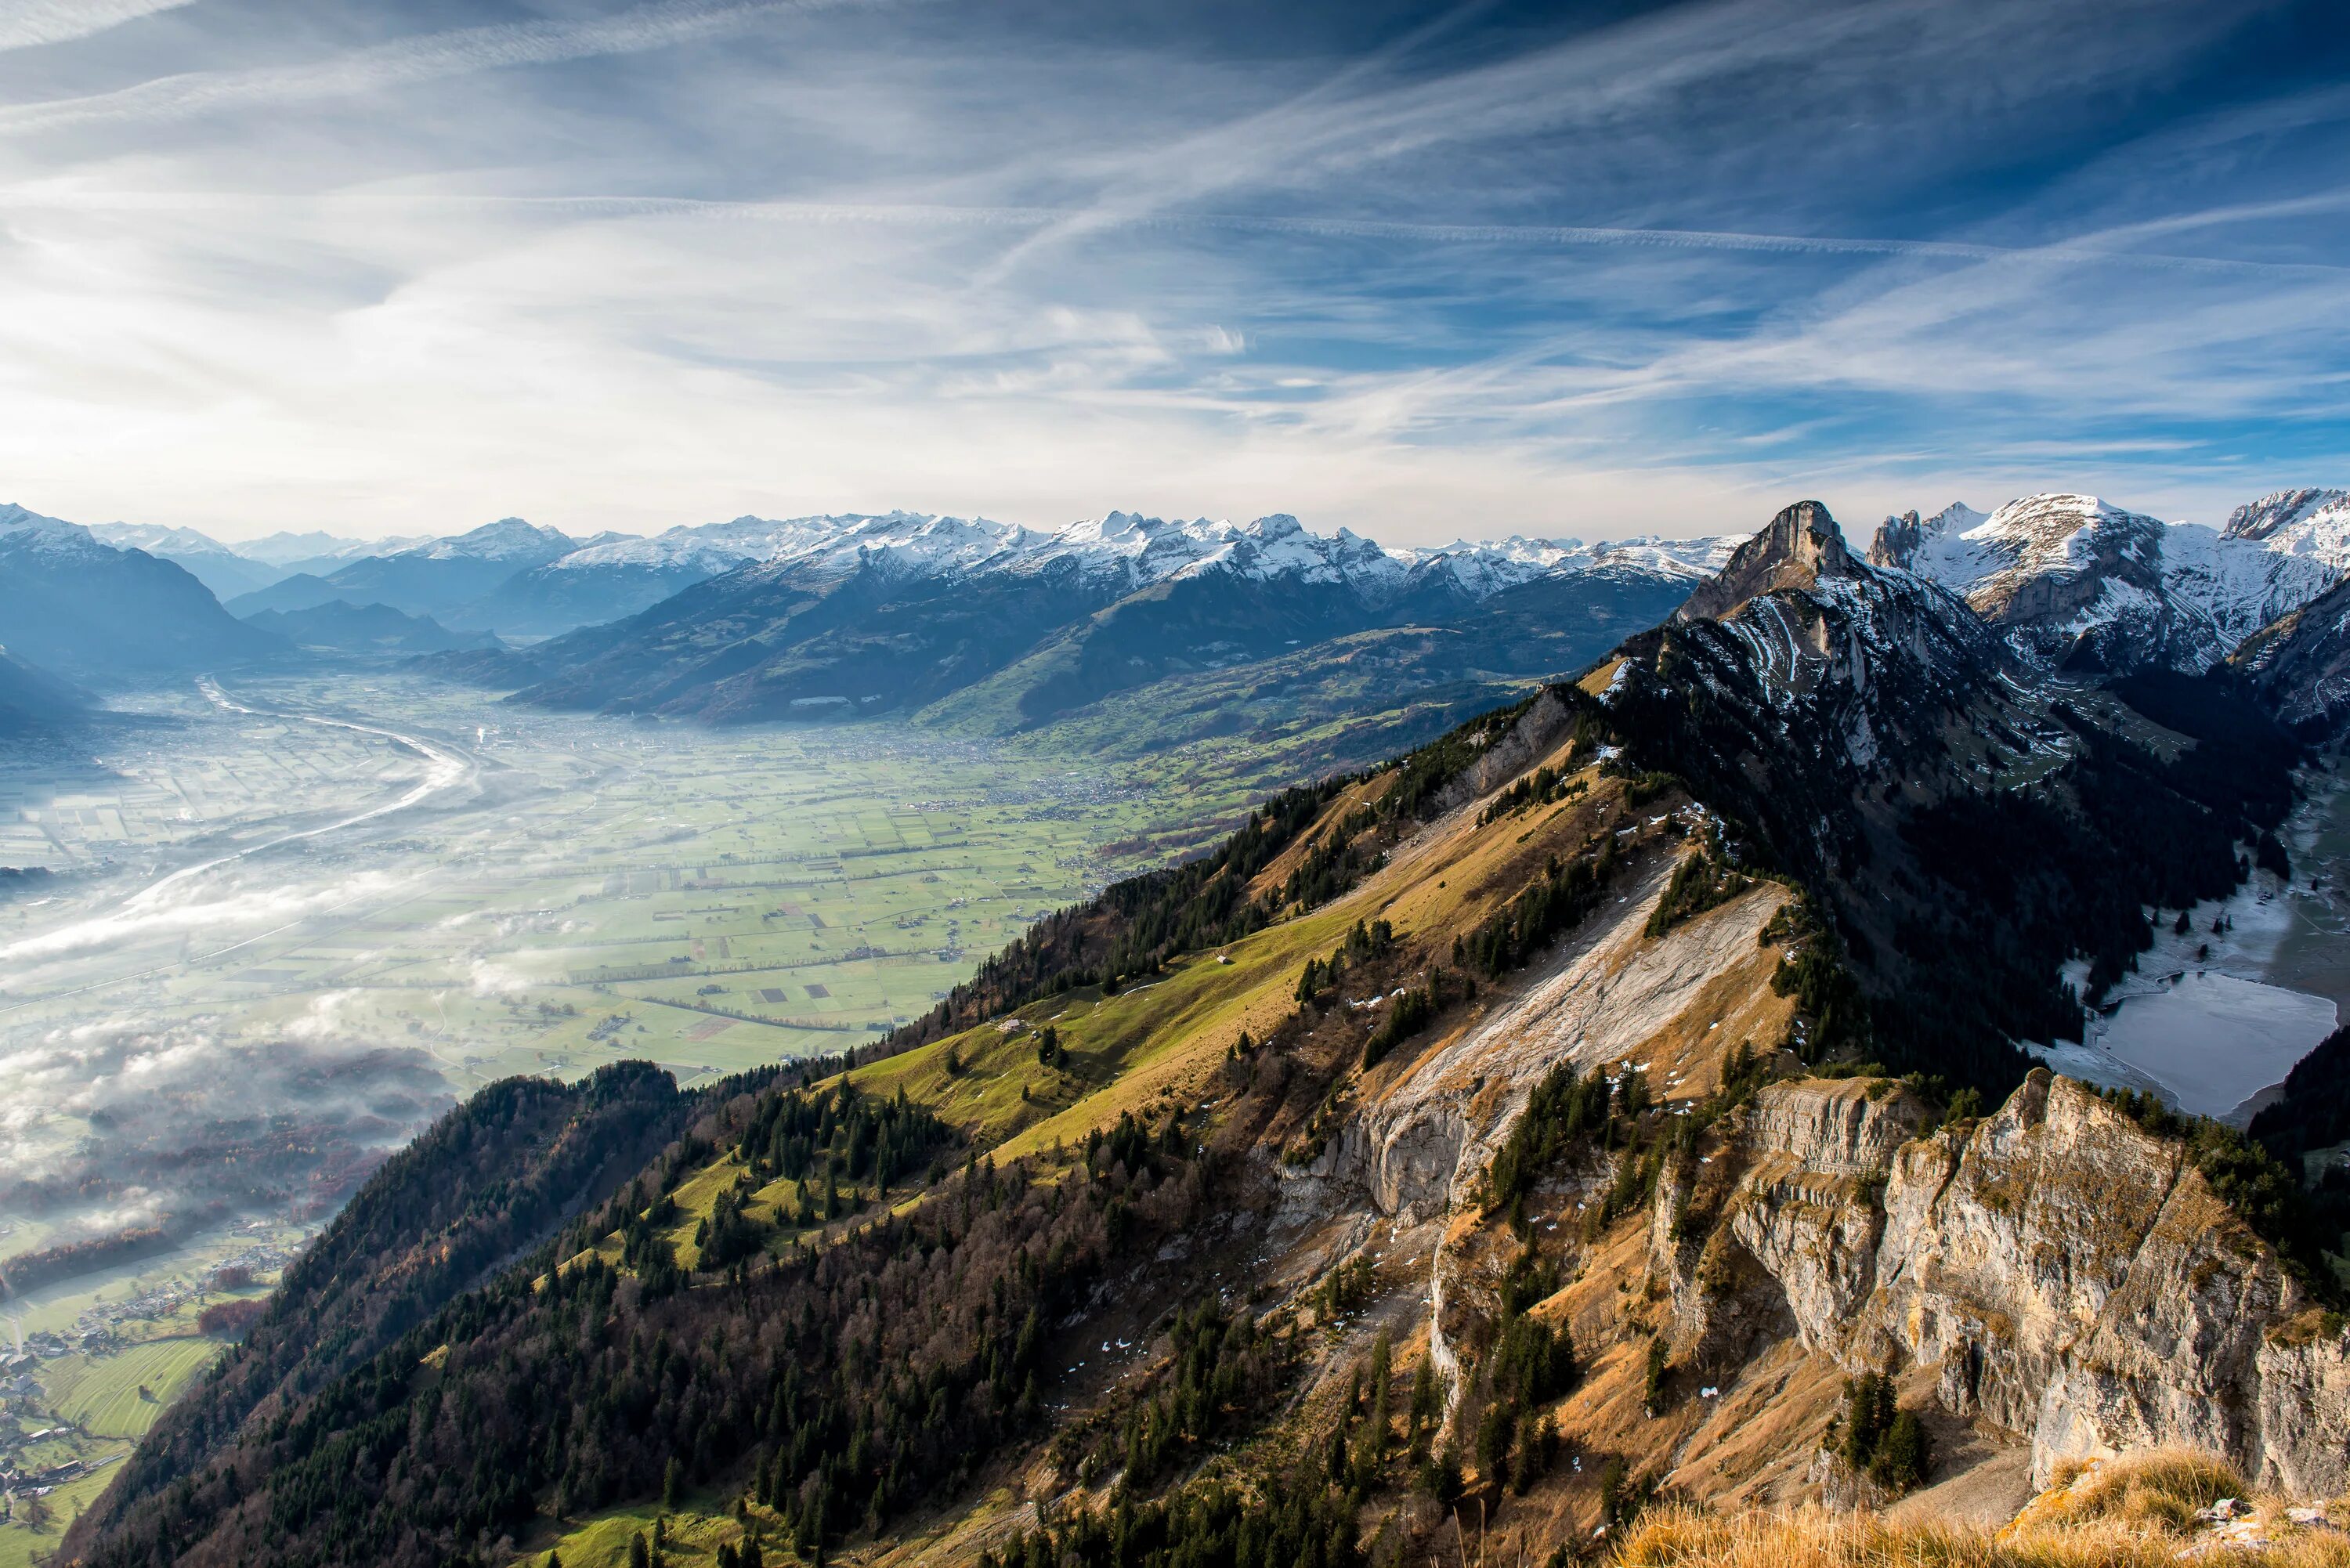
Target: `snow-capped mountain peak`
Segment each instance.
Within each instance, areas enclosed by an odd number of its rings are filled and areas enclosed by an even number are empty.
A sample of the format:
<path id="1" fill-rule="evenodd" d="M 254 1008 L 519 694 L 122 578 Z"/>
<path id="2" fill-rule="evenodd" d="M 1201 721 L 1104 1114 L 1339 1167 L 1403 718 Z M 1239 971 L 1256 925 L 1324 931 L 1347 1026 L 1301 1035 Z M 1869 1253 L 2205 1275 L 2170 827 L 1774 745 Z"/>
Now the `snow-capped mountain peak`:
<path id="1" fill-rule="evenodd" d="M 2304 544 L 2314 536 L 2350 532 L 2350 491 L 2306 488 L 2277 492 L 2234 509 L 2221 531 L 2225 538 L 2268 541 L 2282 534 L 2293 536 L 2297 544 Z M 2293 553 L 2310 553 L 2305 547 Z"/>
<path id="2" fill-rule="evenodd" d="M 56 556 L 85 556 L 94 559 L 119 553 L 97 537 L 88 527 L 30 511 L 18 504 L 0 504 L 0 540 L 14 547 Z"/>
<path id="3" fill-rule="evenodd" d="M 283 531 L 255 539 L 238 542 L 230 546 L 238 556 L 272 566 L 287 567 L 298 563 L 319 563 L 393 555 L 432 542 L 432 535 L 397 535 L 373 539 L 356 539 L 316 530 L 298 533 Z"/>
<path id="4" fill-rule="evenodd" d="M 440 538 L 400 553 L 408 556 L 437 560 L 473 559 L 490 561 L 545 559 L 571 551 L 581 543 L 554 529 L 529 524 L 522 518 L 510 516 L 457 535 Z"/>
<path id="5" fill-rule="evenodd" d="M 114 523 L 89 525 L 89 533 L 101 542 L 118 548 L 139 548 L 154 555 L 233 556 L 236 554 L 224 544 L 196 529 L 164 525 Z"/>
<path id="6" fill-rule="evenodd" d="M 1926 520 L 1914 512 L 1885 520 L 1869 549 L 1872 563 L 1910 571 L 1950 588 L 2001 630 L 2015 651 L 2042 665 L 2073 663 L 2112 670 L 2155 663 L 2197 670 L 2210 666 L 2258 628 L 2320 594 L 2350 567 L 2350 503 L 2341 491 L 2286 491 L 2237 510 L 2224 531 L 2163 521 L 2080 493 L 2049 493 L 2013 500 L 1986 516 L 1957 504 Z"/>

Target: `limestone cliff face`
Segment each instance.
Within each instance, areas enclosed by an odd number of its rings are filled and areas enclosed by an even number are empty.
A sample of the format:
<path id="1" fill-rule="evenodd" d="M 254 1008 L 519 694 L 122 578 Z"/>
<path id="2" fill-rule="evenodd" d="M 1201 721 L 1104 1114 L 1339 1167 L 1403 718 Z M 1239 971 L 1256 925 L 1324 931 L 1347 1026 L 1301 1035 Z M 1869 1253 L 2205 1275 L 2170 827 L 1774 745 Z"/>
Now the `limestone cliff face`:
<path id="1" fill-rule="evenodd" d="M 1721 618 L 1748 600 L 1789 588 L 1815 588 L 1822 579 L 1852 576 L 1855 565 L 1838 527 L 1825 504 L 1806 500 L 1782 510 L 1763 530 L 1741 545 L 1721 572 L 1700 587 L 1675 614 L 1678 620 Z"/>
<path id="2" fill-rule="evenodd" d="M 2309 1496 L 2343 1490 L 2350 1428 L 2350 1370 L 2340 1329 L 2329 1333 L 2270 1251 L 2224 1207 L 2173 1141 L 2150 1136 L 2082 1085 L 2038 1072 L 1999 1111 L 1967 1132 L 1913 1139 L 1920 1113 L 1904 1092 L 1843 1082 L 1777 1085 L 1762 1096 L 1737 1136 L 1749 1164 L 1726 1221 L 1727 1239 L 1783 1301 L 1796 1337 L 1846 1369 L 1935 1370 L 1939 1400 L 1956 1415 L 1983 1418 L 2031 1439 L 2035 1474 L 2043 1480 L 2058 1459 L 2177 1441 L 2226 1453 L 2263 1483 Z"/>
<path id="3" fill-rule="evenodd" d="M 1929 1107 L 1887 1080 L 1793 1080 L 1770 1085 L 1721 1126 L 1716 1154 L 1664 1172 L 1645 1226 L 1650 1275 L 1664 1290 L 1676 1357 L 1725 1384 L 1783 1345 L 1844 1373 L 1897 1371 L 1961 1418 L 1983 1420 L 2031 1442 L 2034 1472 L 2043 1480 L 2059 1459 L 2175 1441 L 2224 1452 L 2262 1482 L 2307 1496 L 2350 1487 L 2350 1345 L 2325 1324 L 2270 1251 L 2220 1203 L 2175 1141 L 2150 1135 L 2083 1085 L 2040 1072 L 1979 1123 L 1929 1133 Z M 1767 984 L 1775 952 L 1756 940 L 1783 895 L 1769 886 L 1657 938 L 1642 931 L 1665 875 L 1657 866 L 1502 1006 L 1433 1050 L 1354 1116 L 1293 1192 L 1303 1210 L 1429 1230 L 1431 1350 L 1459 1391 L 1455 1348 L 1491 1311 L 1492 1279 L 1512 1246 L 1478 1218 L 1479 1179 L 1542 1076 L 1558 1064 L 1641 1066 L 1666 1097 L 1696 1094 L 1730 1040 L 1774 1037 L 1785 1006 Z M 1561 1210 L 1605 1189 L 1608 1172 L 1599 1166 L 1556 1179 Z"/>
<path id="4" fill-rule="evenodd" d="M 1381 1213 L 1417 1222 L 1445 1214 L 1461 1200 L 1522 1115 L 1534 1085 L 1562 1063 L 1584 1070 L 1622 1058 L 1662 1078 L 1680 1054 L 1682 1041 L 1711 1045 L 1746 1034 L 1774 1039 L 1787 1010 L 1766 988 L 1776 952 L 1757 943 L 1762 929 L 1784 901 L 1784 889 L 1768 884 L 1658 939 L 1643 934 L 1673 866 L 1660 860 L 1577 935 L 1567 940 L 1521 992 L 1458 1036 L 1439 1045 L 1346 1129 L 1328 1168 L 1332 1177 L 1360 1185 Z"/>

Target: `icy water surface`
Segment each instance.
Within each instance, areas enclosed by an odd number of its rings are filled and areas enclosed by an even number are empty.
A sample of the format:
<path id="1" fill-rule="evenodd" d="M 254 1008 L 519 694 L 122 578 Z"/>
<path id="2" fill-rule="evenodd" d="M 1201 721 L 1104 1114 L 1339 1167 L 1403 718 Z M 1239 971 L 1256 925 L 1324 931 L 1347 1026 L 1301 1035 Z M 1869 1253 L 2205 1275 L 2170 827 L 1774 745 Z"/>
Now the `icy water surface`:
<path id="1" fill-rule="evenodd" d="M 2183 1111 L 2225 1117 L 2262 1088 L 2280 1082 L 2293 1064 L 2336 1027 L 2336 1003 L 2326 998 L 2215 971 L 2189 971 L 2150 992 L 2126 1000 L 2091 1044 L 2165 1087 Z"/>

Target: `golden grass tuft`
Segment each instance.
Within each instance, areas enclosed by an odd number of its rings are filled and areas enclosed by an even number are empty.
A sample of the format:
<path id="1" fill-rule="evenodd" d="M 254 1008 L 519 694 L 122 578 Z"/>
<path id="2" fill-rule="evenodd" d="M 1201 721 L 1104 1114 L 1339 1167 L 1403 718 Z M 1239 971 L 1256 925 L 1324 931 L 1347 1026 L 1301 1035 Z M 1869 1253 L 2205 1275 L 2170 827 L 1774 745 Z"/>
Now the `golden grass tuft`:
<path id="1" fill-rule="evenodd" d="M 2056 1469 L 2051 1489 L 2026 1506 L 2011 1531 L 2111 1520 L 2132 1525 L 2185 1531 L 2191 1527 L 2194 1514 L 2224 1498 L 2250 1499 L 2249 1485 L 2229 1464 L 2212 1455 L 2181 1447 L 2140 1450 L 2101 1462 L 2063 1461 Z"/>
<path id="2" fill-rule="evenodd" d="M 2350 1532 L 2292 1526 L 2280 1499 L 2251 1499 L 2241 1477 L 2217 1458 L 2183 1449 L 2155 1449 L 2089 1466 L 2070 1466 L 2011 1523 L 1999 1529 L 1952 1522 L 1892 1522 L 1879 1515 L 1817 1510 L 1719 1514 L 1686 1508 L 1659 1509 L 1644 1518 L 1621 1542 L 1614 1556 L 1622 1568 L 2156 1568 L 2204 1561 L 2240 1568 L 2350 1568 Z M 2195 1511 L 2229 1496 L 2256 1502 L 2259 1525 L 2245 1537 L 2227 1541 L 2194 1521 Z"/>

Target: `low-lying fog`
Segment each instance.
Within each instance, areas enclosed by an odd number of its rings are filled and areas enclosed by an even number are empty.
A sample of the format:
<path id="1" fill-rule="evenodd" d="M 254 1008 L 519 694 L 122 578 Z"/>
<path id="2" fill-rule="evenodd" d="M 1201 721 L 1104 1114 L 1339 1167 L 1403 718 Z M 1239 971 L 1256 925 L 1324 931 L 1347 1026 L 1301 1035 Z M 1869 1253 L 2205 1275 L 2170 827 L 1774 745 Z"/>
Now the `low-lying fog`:
<path id="1" fill-rule="evenodd" d="M 858 1043 L 920 1010 L 1038 914 L 1080 897 L 1111 874 L 1097 847 L 1159 826 L 1168 803 L 1114 779 L 883 728 L 722 732 L 516 713 L 464 691 L 370 676 L 360 680 L 232 682 L 141 697 L 88 750 L 0 758 L 0 864 L 49 867 L 47 878 L 0 878 L 0 1267 L 26 1302 L 60 1298 L 138 1259 L 199 1269 L 232 1226 L 256 1216 L 315 1225 L 389 1152 L 465 1092 L 513 1072 L 575 1075 L 623 1055 L 662 1061 L 684 1082 Z"/>

